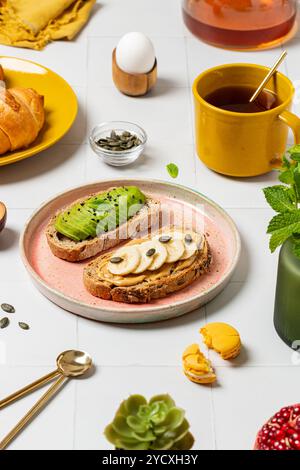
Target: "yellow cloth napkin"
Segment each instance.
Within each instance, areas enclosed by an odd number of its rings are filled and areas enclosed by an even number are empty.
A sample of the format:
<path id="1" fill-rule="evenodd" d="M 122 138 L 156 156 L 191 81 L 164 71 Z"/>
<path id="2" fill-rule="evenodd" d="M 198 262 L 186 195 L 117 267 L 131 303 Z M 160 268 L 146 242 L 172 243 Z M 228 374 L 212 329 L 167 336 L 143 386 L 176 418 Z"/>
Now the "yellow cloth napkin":
<path id="1" fill-rule="evenodd" d="M 0 43 L 13 46 L 30 48 L 40 50 L 50 41 L 65 38 L 71 40 L 82 28 L 88 19 L 95 0 L 0 0 Z"/>

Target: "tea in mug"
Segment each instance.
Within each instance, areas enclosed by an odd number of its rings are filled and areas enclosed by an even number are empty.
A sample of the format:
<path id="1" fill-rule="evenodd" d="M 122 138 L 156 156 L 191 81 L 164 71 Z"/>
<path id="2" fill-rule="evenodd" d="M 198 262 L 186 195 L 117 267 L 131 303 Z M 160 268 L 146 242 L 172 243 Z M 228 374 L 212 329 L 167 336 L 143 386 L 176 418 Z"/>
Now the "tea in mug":
<path id="1" fill-rule="evenodd" d="M 256 87 L 240 86 L 228 86 L 219 88 L 206 96 L 205 99 L 208 103 L 218 108 L 228 111 L 240 113 L 254 113 L 263 112 L 274 108 L 281 104 L 275 92 L 265 89 L 263 90 L 254 102 L 250 103 L 249 100 L 256 90 Z"/>

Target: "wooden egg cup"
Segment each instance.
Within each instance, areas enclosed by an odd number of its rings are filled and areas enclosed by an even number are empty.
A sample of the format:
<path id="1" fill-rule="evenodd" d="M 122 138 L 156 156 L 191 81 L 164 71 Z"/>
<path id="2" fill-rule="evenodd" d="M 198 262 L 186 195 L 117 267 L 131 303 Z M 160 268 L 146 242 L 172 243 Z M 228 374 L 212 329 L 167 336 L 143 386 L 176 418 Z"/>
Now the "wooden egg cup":
<path id="1" fill-rule="evenodd" d="M 114 49 L 112 57 L 112 66 L 113 80 L 117 88 L 123 93 L 129 96 L 142 96 L 146 94 L 153 88 L 156 83 L 157 79 L 157 60 L 155 60 L 155 64 L 150 72 L 143 74 L 130 74 L 122 70 L 118 65 L 116 59 L 116 49 Z"/>
<path id="2" fill-rule="evenodd" d="M 0 232 L 4 229 L 6 222 L 7 215 L 7 211 L 5 205 L 0 200 Z"/>

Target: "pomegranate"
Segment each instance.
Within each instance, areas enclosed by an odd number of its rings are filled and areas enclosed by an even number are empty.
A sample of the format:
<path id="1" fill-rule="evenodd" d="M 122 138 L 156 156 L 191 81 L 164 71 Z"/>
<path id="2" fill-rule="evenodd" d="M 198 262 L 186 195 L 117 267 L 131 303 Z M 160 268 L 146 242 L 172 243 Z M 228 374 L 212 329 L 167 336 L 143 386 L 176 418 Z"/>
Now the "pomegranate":
<path id="1" fill-rule="evenodd" d="M 255 444 L 255 450 L 300 450 L 300 404 L 296 404 L 296 405 L 283 408 L 277 413 L 262 427 L 257 436 Z"/>

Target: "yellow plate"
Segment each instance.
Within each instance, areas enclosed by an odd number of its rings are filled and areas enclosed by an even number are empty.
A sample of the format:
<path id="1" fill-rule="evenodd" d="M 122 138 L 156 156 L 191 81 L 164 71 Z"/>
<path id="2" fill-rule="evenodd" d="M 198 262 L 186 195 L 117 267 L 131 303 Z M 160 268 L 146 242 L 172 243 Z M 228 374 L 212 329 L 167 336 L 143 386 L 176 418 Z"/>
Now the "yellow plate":
<path id="1" fill-rule="evenodd" d="M 7 87 L 19 86 L 32 88 L 45 97 L 45 105 L 46 121 L 44 126 L 37 138 L 28 148 L 0 155 L 0 166 L 7 165 L 32 156 L 48 148 L 62 138 L 71 127 L 76 117 L 78 108 L 76 95 L 72 89 L 64 79 L 44 66 L 35 63 L 27 60 L 11 57 L 0 56 L 0 63 L 4 70 L 6 83 Z"/>

